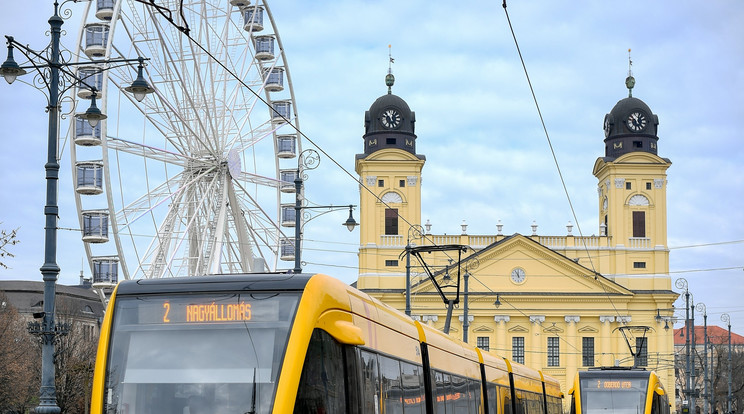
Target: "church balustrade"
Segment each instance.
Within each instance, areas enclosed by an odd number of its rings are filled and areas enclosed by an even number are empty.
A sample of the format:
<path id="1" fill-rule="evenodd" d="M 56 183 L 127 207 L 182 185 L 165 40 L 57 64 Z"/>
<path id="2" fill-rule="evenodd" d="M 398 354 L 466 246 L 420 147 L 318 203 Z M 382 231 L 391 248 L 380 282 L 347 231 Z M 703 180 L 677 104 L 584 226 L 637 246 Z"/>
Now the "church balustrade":
<path id="1" fill-rule="evenodd" d="M 566 236 L 539 236 L 539 243 L 543 245 L 550 248 L 561 248 L 566 246 Z"/>
<path id="2" fill-rule="evenodd" d="M 458 235 L 455 236 L 451 235 L 435 235 L 429 237 L 433 240 L 433 244 L 437 245 L 456 244 L 460 244 L 460 236 Z"/>
<path id="3" fill-rule="evenodd" d="M 634 249 L 642 249 L 649 248 L 650 246 L 650 238 L 632 237 L 629 240 L 628 247 Z"/>
<path id="4" fill-rule="evenodd" d="M 469 236 L 469 243 L 468 243 L 471 247 L 478 248 L 482 248 L 494 243 L 497 241 L 496 236 Z"/>
<path id="5" fill-rule="evenodd" d="M 405 241 L 403 235 L 381 235 L 380 245 L 384 247 L 405 247 Z"/>

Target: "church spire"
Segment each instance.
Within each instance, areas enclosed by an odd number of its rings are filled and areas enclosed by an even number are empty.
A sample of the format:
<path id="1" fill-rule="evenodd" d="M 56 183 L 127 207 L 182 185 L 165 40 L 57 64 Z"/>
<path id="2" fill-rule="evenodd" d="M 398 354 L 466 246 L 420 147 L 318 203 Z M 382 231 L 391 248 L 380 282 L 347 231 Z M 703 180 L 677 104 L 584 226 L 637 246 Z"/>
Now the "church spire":
<path id="1" fill-rule="evenodd" d="M 629 97 L 632 97 L 632 90 L 635 84 L 635 80 L 633 76 L 632 75 L 632 61 L 630 53 L 631 53 L 631 49 L 629 47 L 628 52 L 629 68 L 628 73 L 628 77 L 627 77 L 625 82 L 627 87 L 629 91 Z"/>
<path id="2" fill-rule="evenodd" d="M 393 74 L 392 73 L 392 65 L 394 62 L 394 58 L 392 58 L 391 50 L 391 46 L 389 43 L 389 66 L 388 73 L 385 78 L 385 82 L 388 87 L 388 94 L 392 94 L 392 93 L 391 89 L 394 83 L 395 79 Z"/>

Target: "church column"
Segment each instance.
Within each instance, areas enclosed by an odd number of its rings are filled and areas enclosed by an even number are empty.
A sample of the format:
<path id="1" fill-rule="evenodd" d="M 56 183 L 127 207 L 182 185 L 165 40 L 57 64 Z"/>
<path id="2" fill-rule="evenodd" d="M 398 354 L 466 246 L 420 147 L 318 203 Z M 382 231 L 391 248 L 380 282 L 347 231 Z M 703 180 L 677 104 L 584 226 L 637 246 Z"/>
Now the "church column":
<path id="1" fill-rule="evenodd" d="M 496 352 L 500 355 L 505 356 L 511 359 L 511 352 L 510 348 L 507 348 L 507 333 L 506 324 L 510 321 L 510 317 L 506 315 L 497 315 L 493 317 L 497 325 L 496 334 Z"/>
<path id="2" fill-rule="evenodd" d="M 543 355 L 542 349 L 546 349 L 547 345 L 546 343 L 543 347 L 541 332 L 541 324 L 545 322 L 545 315 L 535 315 L 529 317 L 531 325 L 530 336 L 525 345 L 526 349 L 525 362 L 526 365 L 535 369 L 541 369 L 546 363 L 546 359 Z"/>
<path id="3" fill-rule="evenodd" d="M 567 316 L 564 317 L 567 327 L 567 336 L 568 346 L 565 355 L 566 361 L 565 365 L 566 369 L 566 381 L 570 381 L 574 377 L 577 370 L 578 361 L 581 356 L 581 348 L 580 344 L 577 344 L 577 325 L 580 320 L 580 316 L 576 315 Z"/>
<path id="4" fill-rule="evenodd" d="M 611 332 L 611 328 L 610 324 L 615 321 L 615 316 L 600 316 L 599 319 L 601 323 L 600 336 L 600 350 L 601 354 L 600 361 L 601 366 L 609 366 L 614 365 L 611 344 L 612 339 Z"/>

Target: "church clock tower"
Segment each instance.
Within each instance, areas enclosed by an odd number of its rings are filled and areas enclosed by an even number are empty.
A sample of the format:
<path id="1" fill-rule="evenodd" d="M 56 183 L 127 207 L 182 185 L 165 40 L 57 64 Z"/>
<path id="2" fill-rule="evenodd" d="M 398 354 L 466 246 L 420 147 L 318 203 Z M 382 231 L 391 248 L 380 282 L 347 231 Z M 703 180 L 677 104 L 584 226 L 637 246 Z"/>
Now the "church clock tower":
<path id="1" fill-rule="evenodd" d="M 363 186 L 360 190 L 360 227 L 359 288 L 383 288 L 387 286 L 400 285 L 400 279 L 403 275 L 403 267 L 397 259 L 410 225 L 421 224 L 421 172 L 425 162 L 425 157 L 416 153 L 415 114 L 404 100 L 391 92 L 395 77 L 389 72 L 385 79 L 389 92 L 378 98 L 365 113 L 364 153 L 356 155 L 355 169 Z"/>
<path id="2" fill-rule="evenodd" d="M 625 281 L 631 284 L 641 276 L 652 278 L 656 275 L 668 274 L 666 171 L 671 164 L 670 159 L 658 157 L 658 118 L 643 101 L 631 95 L 635 81 L 630 73 L 625 83 L 629 90 L 629 96 L 619 101 L 604 119 L 605 145 L 605 156 L 597 159 L 593 172 L 598 180 L 600 235 L 606 236 L 610 252 L 602 268 L 604 274 L 611 277 L 616 275 L 616 281 L 630 287 Z"/>

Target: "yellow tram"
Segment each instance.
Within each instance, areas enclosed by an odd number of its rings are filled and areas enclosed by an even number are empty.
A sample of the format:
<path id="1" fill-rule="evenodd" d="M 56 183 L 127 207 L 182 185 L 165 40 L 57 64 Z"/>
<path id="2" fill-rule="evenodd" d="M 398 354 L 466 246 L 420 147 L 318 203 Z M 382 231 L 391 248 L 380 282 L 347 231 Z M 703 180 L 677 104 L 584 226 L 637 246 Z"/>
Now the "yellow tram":
<path id="1" fill-rule="evenodd" d="M 670 414 L 670 408 L 669 401 L 661 381 L 655 372 L 639 368 L 621 367 L 606 367 L 577 372 L 574 381 L 573 386 L 569 392 L 571 396 L 571 414 L 602 414 L 606 413 L 631 414 Z"/>
<path id="2" fill-rule="evenodd" d="M 536 371 L 474 348 L 417 321 L 337 280 L 321 274 L 254 274 L 240 275 L 122 281 L 112 294 L 102 327 L 94 377 L 91 413 L 123 414 L 282 413 L 363 413 L 367 414 L 426 413 L 560 414 L 562 395 L 557 381 Z"/>

